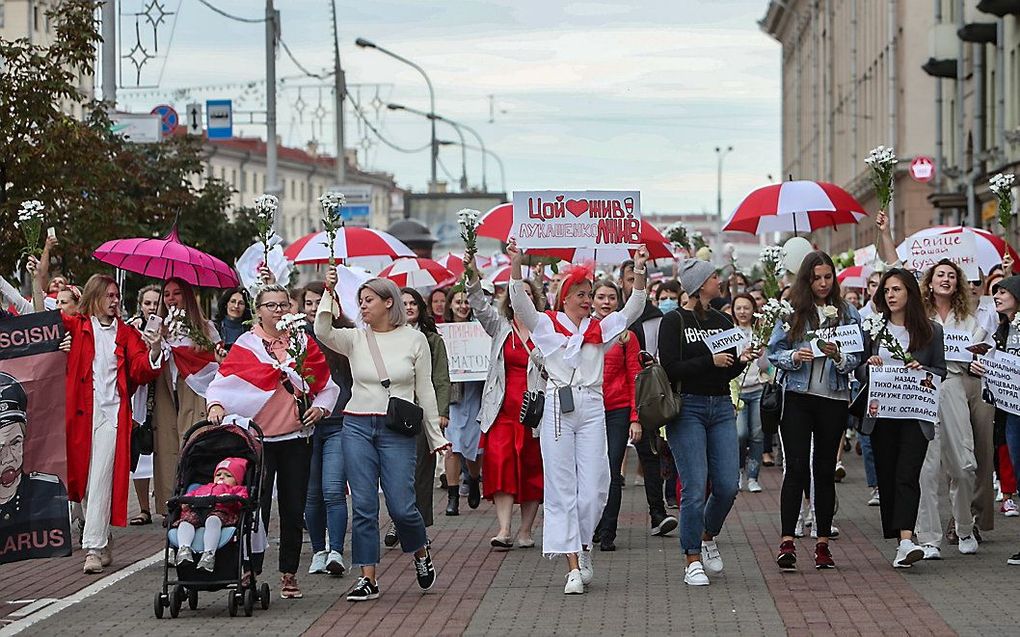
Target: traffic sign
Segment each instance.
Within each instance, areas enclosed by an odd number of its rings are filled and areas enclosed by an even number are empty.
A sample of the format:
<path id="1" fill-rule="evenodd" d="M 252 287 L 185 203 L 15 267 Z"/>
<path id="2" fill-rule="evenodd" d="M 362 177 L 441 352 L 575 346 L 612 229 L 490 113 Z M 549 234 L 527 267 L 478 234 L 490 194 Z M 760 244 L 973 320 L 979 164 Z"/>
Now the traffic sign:
<path id="1" fill-rule="evenodd" d="M 161 132 L 163 136 L 168 136 L 173 134 L 176 130 L 179 124 L 179 119 L 178 114 L 172 106 L 165 104 L 156 106 L 152 109 L 151 114 L 160 116 L 161 120 Z"/>
<path id="2" fill-rule="evenodd" d="M 207 120 L 206 124 L 207 132 L 208 139 L 229 139 L 233 137 L 232 124 L 232 104 L 231 100 L 207 100 L 206 104 Z"/>
<path id="3" fill-rule="evenodd" d="M 202 111 L 202 105 L 199 103 L 189 103 L 186 109 L 186 125 L 188 134 L 193 135 L 200 136 L 203 130 Z"/>
<path id="4" fill-rule="evenodd" d="M 909 169 L 909 173 L 914 180 L 921 183 L 927 183 L 933 180 L 935 171 L 935 165 L 931 158 L 924 156 L 917 156 L 911 163 Z"/>
<path id="5" fill-rule="evenodd" d="M 129 143 L 159 143 L 162 138 L 162 119 L 159 115 L 147 114 L 111 113 L 111 133 L 122 136 Z"/>

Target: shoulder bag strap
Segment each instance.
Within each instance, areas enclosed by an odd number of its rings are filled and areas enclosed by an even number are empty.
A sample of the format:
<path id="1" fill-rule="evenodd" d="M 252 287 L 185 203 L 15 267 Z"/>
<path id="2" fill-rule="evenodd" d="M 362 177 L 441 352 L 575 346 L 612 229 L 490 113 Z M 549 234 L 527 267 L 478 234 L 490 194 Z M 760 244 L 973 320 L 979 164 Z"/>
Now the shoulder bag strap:
<path id="1" fill-rule="evenodd" d="M 529 358 L 538 368 L 543 379 L 547 380 L 548 376 L 543 363 L 534 353 L 534 348 L 529 347 L 526 339 L 524 339 L 516 327 L 513 321 L 509 321 L 509 325 L 512 331 L 517 337 L 521 341 L 522 345 L 528 354 Z"/>
<path id="2" fill-rule="evenodd" d="M 369 327 L 364 330 L 366 335 L 367 342 L 381 385 L 386 389 L 388 394 L 390 384 L 390 380 L 375 336 L 373 330 Z"/>

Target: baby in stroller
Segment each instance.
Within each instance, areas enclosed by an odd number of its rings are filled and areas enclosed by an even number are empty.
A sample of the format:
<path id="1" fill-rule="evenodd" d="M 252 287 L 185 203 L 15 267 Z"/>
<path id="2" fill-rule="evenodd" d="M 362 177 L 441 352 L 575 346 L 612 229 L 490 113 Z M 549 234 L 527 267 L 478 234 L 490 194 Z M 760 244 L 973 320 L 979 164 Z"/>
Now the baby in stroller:
<path id="1" fill-rule="evenodd" d="M 196 568 L 212 573 L 215 567 L 215 555 L 222 528 L 237 524 L 242 507 L 242 503 L 232 498 L 224 498 L 225 502 L 218 502 L 208 509 L 182 504 L 180 520 L 176 521 L 178 546 L 175 564 L 179 566 L 186 562 L 194 562 L 194 553 L 192 548 L 197 528 L 204 526 L 204 549 Z M 198 487 L 186 495 L 194 497 L 210 496 L 214 497 L 229 496 L 248 497 L 248 489 L 242 485 L 247 467 L 247 460 L 235 457 L 228 457 L 219 462 L 215 468 L 212 482 Z"/>

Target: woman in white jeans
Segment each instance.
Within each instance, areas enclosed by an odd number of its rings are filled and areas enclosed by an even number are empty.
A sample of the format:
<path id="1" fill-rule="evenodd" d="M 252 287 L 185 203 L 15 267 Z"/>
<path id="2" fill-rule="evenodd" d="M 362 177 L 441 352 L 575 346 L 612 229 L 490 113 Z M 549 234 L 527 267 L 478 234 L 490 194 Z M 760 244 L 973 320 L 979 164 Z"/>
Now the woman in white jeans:
<path id="1" fill-rule="evenodd" d="M 646 302 L 645 269 L 648 254 L 643 245 L 634 257 L 635 289 L 622 310 L 610 314 L 600 320 L 591 319 L 593 295 L 592 270 L 582 266 L 574 266 L 563 279 L 556 299 L 556 311 L 539 312 L 526 293 L 521 272 L 521 253 L 513 239 L 506 251 L 511 259 L 510 299 L 515 314 L 531 333 L 532 339 L 543 355 L 548 376 L 545 409 L 540 431 L 545 491 L 543 533 L 543 553 L 548 556 L 565 555 L 568 565 L 565 594 L 581 594 L 594 575 L 590 544 L 608 497 L 610 478 L 602 387 L 604 356 L 620 334 L 641 315 Z"/>

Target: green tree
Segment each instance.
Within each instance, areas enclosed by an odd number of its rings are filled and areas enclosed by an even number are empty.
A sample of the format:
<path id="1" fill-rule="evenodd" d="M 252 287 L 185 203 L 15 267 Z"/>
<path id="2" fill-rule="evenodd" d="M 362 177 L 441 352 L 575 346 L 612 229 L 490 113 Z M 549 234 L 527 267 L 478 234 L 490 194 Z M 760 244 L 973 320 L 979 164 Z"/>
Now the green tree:
<path id="1" fill-rule="evenodd" d="M 56 32 L 53 43 L 45 48 L 24 40 L 0 41 L 0 214 L 0 271 L 13 271 L 25 241 L 13 224 L 22 201 L 37 199 L 45 204 L 45 225 L 56 227 L 61 244 L 58 251 L 62 269 L 80 283 L 96 271 L 110 271 L 90 256 L 102 242 L 115 238 L 165 235 L 177 220 L 184 241 L 231 263 L 255 238 L 249 211 L 240 210 L 231 220 L 226 213 L 232 191 L 220 180 L 203 178 L 202 150 L 200 141 L 177 135 L 157 144 L 132 144 L 110 132 L 111 124 L 104 104 L 85 95 L 78 87 L 79 74 L 91 74 L 100 37 L 98 31 L 98 0 L 66 0 L 48 13 Z M 80 120 L 67 112 L 76 108 L 81 112 Z"/>

